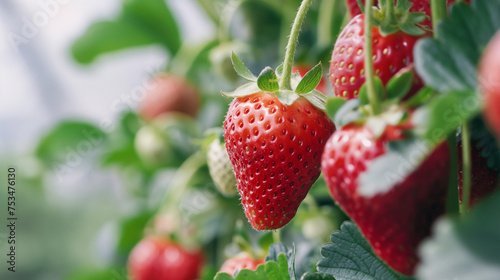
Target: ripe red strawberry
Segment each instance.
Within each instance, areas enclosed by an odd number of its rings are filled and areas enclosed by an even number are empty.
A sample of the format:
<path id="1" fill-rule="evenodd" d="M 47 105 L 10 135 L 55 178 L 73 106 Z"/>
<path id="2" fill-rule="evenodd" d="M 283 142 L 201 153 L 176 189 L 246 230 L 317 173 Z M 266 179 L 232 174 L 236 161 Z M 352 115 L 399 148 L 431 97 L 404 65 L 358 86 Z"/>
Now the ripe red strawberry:
<path id="1" fill-rule="evenodd" d="M 357 98 L 361 86 L 365 83 L 364 64 L 364 26 L 365 24 L 364 15 L 358 15 L 350 21 L 341 33 L 335 44 L 331 60 L 330 69 L 330 77 L 334 90 L 336 96 L 345 98 L 346 100 Z M 416 41 L 423 36 L 414 36 L 398 31 L 385 37 L 380 32 L 379 27 L 372 27 L 374 67 L 374 72 L 381 80 L 384 85 L 399 71 L 413 63 L 413 49 Z M 409 95 L 416 93 L 423 85 L 420 78 L 416 77 Z"/>
<path id="2" fill-rule="evenodd" d="M 395 270 L 406 275 L 412 274 L 418 261 L 416 252 L 418 244 L 430 233 L 432 223 L 439 216 L 444 213 L 448 181 L 449 159 L 449 150 L 446 143 L 440 144 L 422 164 L 401 182 L 385 193 L 379 193 L 372 197 L 362 196 L 359 192 L 358 178 L 368 167 L 372 161 L 386 153 L 386 144 L 390 141 L 401 138 L 403 134 L 398 127 L 388 126 L 381 138 L 375 138 L 370 128 L 365 125 L 349 124 L 334 133 L 326 144 L 322 159 L 322 170 L 332 196 L 338 204 L 358 226 L 373 248 L 376 254 Z"/>
<path id="3" fill-rule="evenodd" d="M 424 12 L 429 17 L 420 24 L 428 27 L 432 27 L 432 22 L 431 17 L 432 13 L 430 4 L 430 0 L 410 0 L 413 4 L 410 10 L 412 12 Z M 358 5 L 357 0 L 347 0 L 347 3 L 351 16 L 354 17 L 362 13 L 362 12 Z M 457 1 L 455 0 L 447 0 L 447 5 L 449 6 Z M 374 2 L 374 6 L 378 6 L 378 1 L 376 0 Z M 463 1 L 470 4 L 470 0 Z M 363 0 L 363 4 L 366 2 Z"/>
<path id="4" fill-rule="evenodd" d="M 221 268 L 218 272 L 226 273 L 234 277 L 235 272 L 244 269 L 255 270 L 259 264 L 264 264 L 264 259 L 259 259 L 257 260 L 253 259 L 251 255 L 245 252 L 243 252 L 225 261 Z"/>
<path id="5" fill-rule="evenodd" d="M 309 66 L 300 64 L 295 66 L 294 66 L 292 70 L 293 73 L 297 72 L 303 77 L 308 71 L 312 69 L 313 66 Z M 325 84 L 325 80 L 323 77 L 318 85 L 317 84 L 316 90 L 317 90 L 322 93 L 325 94 L 327 93 L 327 89 Z"/>
<path id="6" fill-rule="evenodd" d="M 487 166 L 487 159 L 481 155 L 482 149 L 478 147 L 477 141 L 472 141 L 471 144 L 471 189 L 469 206 L 473 206 L 475 204 L 482 198 L 494 192 L 498 185 L 498 172 Z M 457 145 L 458 165 L 458 177 L 460 201 L 462 201 L 463 183 L 462 141 Z"/>
<path id="7" fill-rule="evenodd" d="M 481 60 L 479 68 L 479 81 L 485 96 L 485 105 L 484 116 L 490 127 L 496 135 L 498 140 L 500 137 L 500 61 L 500 33 L 499 31 L 490 42 Z"/>
<path id="8" fill-rule="evenodd" d="M 201 270 L 204 264 L 204 258 L 201 250 L 189 251 L 185 249 L 169 240 L 153 237 L 148 237 L 139 242 L 130 254 L 128 264 L 128 270 L 132 280 L 195 280 L 199 278 Z"/>
<path id="9" fill-rule="evenodd" d="M 139 113 L 142 117 L 148 120 L 152 120 L 162 114 L 169 112 L 179 112 L 190 116 L 195 117 L 199 109 L 200 104 L 200 100 L 197 89 L 185 79 L 171 74 L 158 74 L 146 88 L 145 97 L 140 106 Z"/>
<path id="10" fill-rule="evenodd" d="M 315 107 L 302 96 L 290 105 L 284 105 L 273 93 L 259 92 L 245 97 L 235 98 L 229 108 L 224 124 L 224 135 L 227 151 L 235 172 L 238 189 L 246 215 L 253 227 L 258 230 L 267 230 L 280 228 L 288 223 L 294 216 L 301 202 L 307 194 L 311 186 L 320 175 L 320 164 L 322 152 L 327 139 L 335 129 L 334 125 L 324 112 Z"/>

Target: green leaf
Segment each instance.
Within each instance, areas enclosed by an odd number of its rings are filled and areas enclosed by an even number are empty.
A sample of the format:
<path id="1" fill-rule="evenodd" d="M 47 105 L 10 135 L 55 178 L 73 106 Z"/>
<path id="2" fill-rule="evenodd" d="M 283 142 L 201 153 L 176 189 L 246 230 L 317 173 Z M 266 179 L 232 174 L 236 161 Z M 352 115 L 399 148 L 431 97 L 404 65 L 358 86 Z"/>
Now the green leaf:
<path id="1" fill-rule="evenodd" d="M 304 242 L 306 241 L 297 243 L 297 250 L 294 243 L 293 248 L 289 249 L 281 243 L 276 243 L 271 245 L 268 256 L 266 257 L 266 261 L 278 261 L 280 254 L 285 254 L 288 261 L 288 266 L 289 274 L 291 279 L 299 279 L 303 275 L 313 269 L 317 260 L 317 243 L 313 242 Z"/>
<path id="2" fill-rule="evenodd" d="M 425 280 L 457 279 L 464 280 L 483 280 L 500 279 L 500 244 L 498 240 L 500 229 L 498 218 L 500 214 L 500 193 L 496 192 L 493 196 L 486 199 L 475 206 L 468 215 L 457 217 L 447 217 L 438 221 L 434 227 L 433 236 L 422 244 L 420 249 L 421 263 L 417 270 L 418 279 Z"/>
<path id="3" fill-rule="evenodd" d="M 235 278 L 226 273 L 218 273 L 214 280 L 289 280 L 291 279 L 288 272 L 287 258 L 283 253 L 278 256 L 277 262 L 273 261 L 269 261 L 264 264 L 259 265 L 255 271 L 244 269 L 239 272 Z"/>
<path id="4" fill-rule="evenodd" d="M 307 93 L 300 95 L 309 101 L 312 105 L 319 109 L 323 111 L 327 111 L 326 110 L 327 97 L 319 91 L 314 90 Z"/>
<path id="5" fill-rule="evenodd" d="M 102 21 L 93 23 L 80 38 L 75 41 L 71 49 L 74 59 L 81 64 L 88 64 L 94 61 L 95 58 L 102 54 L 116 51 L 127 48 L 148 45 L 157 43 L 160 40 L 152 34 L 146 31 L 143 27 L 136 24 L 128 18 L 120 18 L 113 21 Z"/>
<path id="6" fill-rule="evenodd" d="M 347 101 L 344 99 L 340 97 L 330 97 L 332 98 L 328 98 L 327 101 L 326 109 L 328 116 L 332 119 L 334 119 L 335 116 L 338 111 Z"/>
<path id="7" fill-rule="evenodd" d="M 372 161 L 366 171 L 360 176 L 359 181 L 360 186 L 359 193 L 363 196 L 370 197 L 387 192 L 394 186 L 402 181 L 417 168 L 427 157 L 434 148 L 435 144 L 411 138 L 403 141 L 390 142 L 386 153 Z"/>
<path id="8" fill-rule="evenodd" d="M 411 121 L 415 126 L 415 132 L 422 137 L 433 142 L 439 142 L 455 131 L 459 125 L 477 115 L 481 109 L 481 105 L 480 97 L 473 91 L 453 91 L 438 95 L 425 105 L 416 110 Z"/>
<path id="9" fill-rule="evenodd" d="M 287 262 L 288 271 L 290 279 L 296 279 L 295 272 L 295 247 L 289 250 L 286 247 L 283 243 L 276 243 L 271 245 L 268 256 L 266 256 L 266 262 L 271 261 L 279 262 L 279 257 L 282 255 L 286 256 Z"/>
<path id="10" fill-rule="evenodd" d="M 244 64 L 233 51 L 231 58 L 233 66 L 238 75 L 245 79 L 249 81 L 253 81 L 253 82 L 257 81 L 257 79 Z"/>
<path id="11" fill-rule="evenodd" d="M 118 248 L 119 252 L 126 256 L 133 248 L 144 236 L 144 229 L 149 221 L 153 216 L 154 213 L 150 212 L 144 212 L 129 218 L 125 220 L 120 223 L 120 235 L 118 239 Z"/>
<path id="12" fill-rule="evenodd" d="M 412 107 L 417 107 L 423 104 L 429 100 L 430 98 L 434 96 L 435 92 L 432 88 L 428 87 L 425 87 L 420 90 L 417 93 L 404 103 L 405 106 Z"/>
<path id="13" fill-rule="evenodd" d="M 91 63 L 95 58 L 102 54 L 116 51 L 127 48 L 156 44 L 162 44 L 173 55 L 177 52 L 181 44 L 179 31 L 175 19 L 163 0 L 131 0 L 125 1 L 122 12 L 119 16 L 112 20 L 100 21 L 93 23 L 82 36 L 75 41 L 72 47 L 72 54 L 76 61 L 83 64 Z"/>
<path id="14" fill-rule="evenodd" d="M 300 96 L 294 92 L 289 90 L 279 90 L 273 94 L 280 100 L 281 103 L 288 106 L 292 104 L 297 100 Z"/>
<path id="15" fill-rule="evenodd" d="M 399 25 L 399 29 L 405 33 L 414 36 L 420 36 L 425 34 L 425 31 L 420 28 L 413 23 L 407 22 L 407 23 Z"/>
<path id="16" fill-rule="evenodd" d="M 271 232 L 266 232 L 260 235 L 258 239 L 258 244 L 260 248 L 264 251 L 269 251 L 270 246 L 274 243 L 274 238 L 272 232 L 270 231 Z"/>
<path id="17" fill-rule="evenodd" d="M 63 121 L 55 126 L 52 130 L 42 137 L 37 146 L 35 152 L 36 156 L 45 163 L 51 165 L 59 163 L 77 164 L 77 163 L 90 154 L 101 148 L 107 139 L 107 135 L 102 132 L 99 128 L 90 123 L 79 121 Z"/>
<path id="18" fill-rule="evenodd" d="M 278 79 L 273 69 L 269 67 L 264 68 L 257 79 L 257 84 L 259 88 L 263 91 L 272 92 L 279 90 L 279 86 Z"/>
<path id="19" fill-rule="evenodd" d="M 125 0 L 123 6 L 123 11 L 125 15 L 131 15 L 143 25 L 147 26 L 150 31 L 159 35 L 161 39 L 162 44 L 166 46 L 171 53 L 171 55 L 175 55 L 181 46 L 181 37 L 177 22 L 172 12 L 167 5 L 165 1 L 161 0 Z"/>
<path id="20" fill-rule="evenodd" d="M 234 280 L 234 278 L 228 274 L 226 273 L 217 273 L 214 279 L 215 280 Z"/>
<path id="21" fill-rule="evenodd" d="M 108 269 L 96 270 L 79 270 L 71 273 L 63 280 L 111 280 L 109 279 L 118 280 L 127 280 L 127 273 L 125 269 L 121 268 L 106 268 Z"/>
<path id="22" fill-rule="evenodd" d="M 215 277 L 217 273 L 217 269 L 210 265 L 206 265 L 203 269 L 201 275 L 200 280 L 213 280 Z"/>
<path id="23" fill-rule="evenodd" d="M 468 5 L 463 2 L 455 4 L 451 10 L 450 17 L 442 21 L 437 29 L 438 39 L 430 38 L 419 40 L 415 47 L 415 68 L 426 84 L 440 92 L 476 90 L 477 84 L 477 65 L 485 47 L 496 32 L 500 27 L 500 21 L 498 17 L 498 11 L 500 11 L 500 0 L 489 0 L 487 1 L 473 1 L 472 5 Z"/>
<path id="24" fill-rule="evenodd" d="M 320 82 L 322 78 L 322 66 L 321 62 L 320 62 L 310 70 L 307 72 L 299 83 L 295 90 L 296 93 L 300 94 L 304 94 L 310 92 L 316 88 Z"/>
<path id="25" fill-rule="evenodd" d="M 384 87 L 382 82 L 378 76 L 374 76 L 374 80 L 376 99 L 377 97 L 380 102 L 384 99 Z M 366 105 L 370 103 L 369 100 L 366 83 L 361 87 L 359 94 L 359 101 L 360 99 L 362 105 Z"/>
<path id="26" fill-rule="evenodd" d="M 318 273 L 314 273 L 308 272 L 301 277 L 300 280 L 335 280 L 335 278 L 333 278 L 333 276 L 326 274 Z"/>
<path id="27" fill-rule="evenodd" d="M 386 86 L 386 99 L 399 99 L 406 95 L 409 91 L 411 87 L 413 82 L 414 74 L 413 67 L 409 68 L 405 68 L 398 72 L 395 76 L 390 79 Z"/>
<path id="28" fill-rule="evenodd" d="M 381 260 L 377 257 L 368 243 L 357 228 L 352 222 L 344 222 L 341 227 L 341 231 L 334 232 L 331 237 L 333 244 L 324 245 L 321 249 L 321 253 L 324 257 L 317 264 L 318 271 L 325 274 L 332 275 L 335 279 L 340 280 L 408 280 L 413 279 L 399 274 L 391 269 Z"/>
<path id="29" fill-rule="evenodd" d="M 407 11 L 412 7 L 413 3 L 408 0 L 398 0 L 396 4 L 396 8 L 403 11 Z"/>
<path id="30" fill-rule="evenodd" d="M 138 155 L 134 146 L 134 142 L 131 142 L 126 144 L 111 148 L 108 152 L 104 153 L 101 158 L 101 163 L 103 167 L 112 166 L 117 166 L 125 168 L 132 166 L 138 167 L 140 169 L 144 167 L 141 160 Z"/>
<path id="31" fill-rule="evenodd" d="M 476 147 L 481 151 L 480 155 L 487 160 L 486 163 L 488 167 L 496 171 L 500 171 L 500 148 L 498 145 L 497 139 L 492 134 L 484 122 L 484 121 L 480 115 L 471 121 L 471 137 L 474 141 L 476 143 Z"/>
<path id="32" fill-rule="evenodd" d="M 415 24 L 420 23 L 425 20 L 425 19 L 429 17 L 423 12 L 413 12 L 408 15 L 408 19 L 407 22 Z"/>
<path id="33" fill-rule="evenodd" d="M 129 139 L 133 140 L 136 134 L 139 130 L 144 124 L 144 123 L 140 117 L 134 112 L 127 111 L 120 117 L 119 128 L 119 133 L 121 133 L 127 140 Z"/>
<path id="34" fill-rule="evenodd" d="M 276 74 L 279 79 L 282 75 L 283 71 L 283 64 L 280 64 L 276 69 Z"/>
<path id="35" fill-rule="evenodd" d="M 256 82 L 251 82 L 241 86 L 234 91 L 232 92 L 221 92 L 222 95 L 226 97 L 230 97 L 234 98 L 247 96 L 261 91 L 258 86 Z"/>
<path id="36" fill-rule="evenodd" d="M 362 116 L 361 113 L 359 113 L 357 109 L 359 108 L 361 104 L 359 99 L 352 99 L 348 101 L 343 105 L 343 106 L 338 109 L 336 114 L 335 115 L 334 122 L 337 127 L 337 128 L 345 125 L 353 121 L 354 120 L 358 119 Z"/>

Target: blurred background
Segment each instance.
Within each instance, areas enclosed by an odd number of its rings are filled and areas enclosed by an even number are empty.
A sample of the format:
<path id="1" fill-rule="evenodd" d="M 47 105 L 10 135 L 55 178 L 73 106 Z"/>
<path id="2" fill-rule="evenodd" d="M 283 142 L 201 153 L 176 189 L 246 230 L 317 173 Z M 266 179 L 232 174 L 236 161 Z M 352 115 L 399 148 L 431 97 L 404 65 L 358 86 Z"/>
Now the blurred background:
<path id="1" fill-rule="evenodd" d="M 210 267 L 216 271 L 231 249 L 236 221 L 245 218 L 237 196 L 227 197 L 218 192 L 203 161 L 182 186 L 178 186 L 180 170 L 190 170 L 186 163 L 194 155 L 203 154 L 212 128 L 221 126 L 230 99 L 221 97 L 220 90 L 229 91 L 243 84 L 232 69 L 230 55 L 233 50 L 256 75 L 266 66 L 277 67 L 282 59 L 289 30 L 300 0 L 122 0 L 100 1 L 66 0 L 0 0 L 0 7 L 0 159 L 1 168 L 15 167 L 17 178 L 16 198 L 17 224 L 17 273 L 9 273 L 6 268 L 7 235 L 4 227 L 0 231 L 0 279 L 127 279 L 126 263 L 129 252 L 149 231 L 162 232 L 161 220 L 169 194 L 176 188 L 185 188 L 174 216 L 182 216 L 181 222 L 166 222 L 165 235 L 188 229 L 191 242 L 203 247 Z M 303 74 L 321 60 L 326 68 L 334 42 L 346 17 L 343 1 L 316 0 L 313 4 L 302 30 L 296 56 L 296 65 Z M 302 231 L 302 226 L 314 217 L 328 217 L 327 237 L 345 218 L 334 205 L 321 178 L 313 189 L 312 196 L 285 232 L 285 239 L 317 245 L 322 237 Z M 161 75 L 178 78 L 196 93 L 195 100 L 183 100 L 173 108 L 157 108 L 153 105 L 161 101 L 146 101 L 160 87 Z M 332 93 L 328 80 L 321 90 L 328 95 Z M 2 224 L 6 221 L 6 210 L 0 212 Z M 2 206 L 7 196 L 2 188 Z"/>

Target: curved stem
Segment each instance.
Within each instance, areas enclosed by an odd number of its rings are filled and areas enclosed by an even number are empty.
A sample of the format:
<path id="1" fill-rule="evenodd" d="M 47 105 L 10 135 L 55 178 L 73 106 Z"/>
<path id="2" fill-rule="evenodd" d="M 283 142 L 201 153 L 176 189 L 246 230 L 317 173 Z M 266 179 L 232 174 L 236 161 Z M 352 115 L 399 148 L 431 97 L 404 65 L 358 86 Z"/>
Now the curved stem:
<path id="1" fill-rule="evenodd" d="M 182 45 L 177 53 L 171 60 L 168 64 L 166 70 L 168 72 L 176 74 L 182 77 L 187 77 L 188 73 L 192 70 L 198 57 L 210 46 L 215 44 L 217 41 L 208 41 L 197 46 L 190 46 L 186 43 Z"/>
<path id="2" fill-rule="evenodd" d="M 464 214 L 468 212 L 469 206 L 471 187 L 471 172 L 472 164 L 471 159 L 470 136 L 470 128 L 468 123 L 464 123 L 462 126 L 462 155 L 463 167 L 462 165 L 463 173 L 462 203 L 460 206 L 460 213 Z"/>
<path id="3" fill-rule="evenodd" d="M 216 24 L 218 24 L 220 19 L 219 15 L 217 13 L 214 8 L 212 1 L 208 0 L 197 0 L 198 3 L 212 21 Z"/>
<path id="4" fill-rule="evenodd" d="M 283 67 L 283 74 L 282 78 L 280 82 L 280 89 L 285 90 L 291 90 L 291 80 L 293 63 L 295 54 L 296 47 L 301 27 L 306 14 L 311 4 L 312 0 L 303 0 L 294 21 L 291 32 L 289 40 L 287 45 Z"/>
<path id="5" fill-rule="evenodd" d="M 447 140 L 449 146 L 450 154 L 450 165 L 449 182 L 447 195 L 446 202 L 446 214 L 458 214 L 459 210 L 459 202 L 458 183 L 458 179 L 457 172 L 458 168 L 457 159 L 457 144 L 456 140 L 455 133 L 454 133 L 448 137 Z"/>
<path id="6" fill-rule="evenodd" d="M 457 160 L 457 151 L 456 147 L 457 145 L 456 140 L 455 132 L 448 136 L 447 141 L 449 145 L 450 151 L 450 162 L 451 160 L 448 190 L 446 205 L 446 212 L 449 214 L 455 214 L 459 212 L 458 185 L 458 179 L 456 173 L 458 169 Z M 446 17 L 447 14 L 446 9 L 446 0 L 431 0 L 432 21 L 434 33 L 434 38 L 438 39 L 438 35 L 435 31 L 440 20 Z"/>
<path id="7" fill-rule="evenodd" d="M 318 18 L 317 32 L 318 34 L 318 40 L 317 44 L 320 46 L 327 46 L 331 44 L 334 40 L 332 37 L 332 30 L 336 27 L 335 24 L 339 15 L 337 12 L 340 8 L 342 4 L 342 0 L 322 0 L 320 7 Z M 343 13 L 341 16 L 343 17 Z"/>
<path id="8" fill-rule="evenodd" d="M 365 62 L 365 73 L 367 89 L 368 98 L 371 106 L 373 114 L 377 115 L 380 111 L 380 104 L 375 92 L 373 62 L 372 55 L 373 51 L 372 40 L 372 12 L 373 0 L 366 0 L 365 7 Z"/>
<path id="9" fill-rule="evenodd" d="M 158 211 L 158 214 L 177 211 L 179 209 L 178 205 L 183 195 L 188 188 L 187 187 L 190 180 L 196 173 L 200 168 L 206 164 L 204 154 L 199 151 L 187 158 L 184 162 L 177 170 L 177 171 L 169 185 L 173 188 L 167 193 L 163 201 L 162 205 Z"/>

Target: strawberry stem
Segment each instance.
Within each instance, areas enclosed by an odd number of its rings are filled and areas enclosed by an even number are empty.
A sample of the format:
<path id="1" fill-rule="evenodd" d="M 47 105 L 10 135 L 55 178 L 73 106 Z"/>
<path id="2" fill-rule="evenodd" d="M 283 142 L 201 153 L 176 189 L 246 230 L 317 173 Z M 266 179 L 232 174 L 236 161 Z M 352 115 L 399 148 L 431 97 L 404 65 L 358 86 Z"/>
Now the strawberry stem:
<path id="1" fill-rule="evenodd" d="M 188 183 L 198 170 L 206 164 L 206 158 L 204 154 L 198 151 L 183 162 L 181 166 L 177 170 L 173 178 L 169 184 L 171 186 L 171 190 L 165 194 L 166 196 L 163 201 L 162 205 L 157 213 L 159 214 L 168 213 L 176 213 L 180 208 L 178 206 L 184 193 L 188 190 Z"/>
<path id="2" fill-rule="evenodd" d="M 292 90 L 291 82 L 292 70 L 294 59 L 296 47 L 301 27 L 306 14 L 311 4 L 312 0 L 303 0 L 294 21 L 291 32 L 290 37 L 286 49 L 285 58 L 283 66 L 283 74 L 282 78 L 280 82 L 280 89 L 285 90 Z"/>
<path id="3" fill-rule="evenodd" d="M 457 158 L 458 160 L 457 151 L 457 144 L 456 140 L 455 133 L 454 133 L 448 137 L 447 140 L 450 152 L 450 163 L 449 182 L 447 195 L 446 202 L 446 213 L 451 214 L 459 214 L 459 203 L 458 182 L 458 178 L 457 173 L 458 167 Z"/>
<path id="4" fill-rule="evenodd" d="M 460 214 L 465 214 L 469 211 L 469 206 L 471 187 L 471 167 L 472 169 L 470 142 L 470 129 L 469 124 L 465 122 L 462 125 L 462 144 L 463 176 L 462 202 L 460 206 Z"/>
<path id="5" fill-rule="evenodd" d="M 274 243 L 280 243 L 281 241 L 281 229 L 277 229 L 272 232 L 273 236 Z"/>
<path id="6" fill-rule="evenodd" d="M 446 0 L 431 0 L 432 24 L 433 22 L 434 37 L 438 38 L 437 37 L 437 32 L 436 32 L 439 21 L 447 16 L 447 7 Z"/>
<path id="7" fill-rule="evenodd" d="M 365 67 L 365 73 L 367 89 L 367 93 L 368 97 L 372 110 L 373 114 L 377 115 L 380 111 L 380 106 L 379 101 L 376 94 L 374 80 L 374 74 L 372 54 L 373 53 L 372 48 L 372 12 L 373 0 L 367 0 L 365 4 Z"/>
<path id="8" fill-rule="evenodd" d="M 394 20 L 394 8 L 395 4 L 394 0 L 387 0 L 385 9 L 386 11 L 386 18 L 388 22 L 392 23 Z"/>
<path id="9" fill-rule="evenodd" d="M 448 190 L 446 202 L 446 212 L 449 214 L 457 214 L 459 211 L 459 195 L 457 185 L 458 187 L 458 177 L 456 173 L 458 169 L 457 158 L 457 151 L 456 146 L 457 146 L 455 134 L 454 132 L 453 134 L 449 135 L 447 139 L 450 151 L 450 169 Z M 438 34 L 436 31 L 437 26 L 440 20 L 446 17 L 447 13 L 446 8 L 446 0 L 431 0 L 431 5 L 432 19 L 434 34 L 434 38 L 438 39 Z"/>
<path id="10" fill-rule="evenodd" d="M 329 46 L 336 40 L 332 37 L 333 31 L 337 32 L 340 27 L 340 24 L 343 18 L 345 13 L 342 9 L 343 5 L 343 0 L 322 0 L 319 12 L 318 19 L 318 24 L 317 28 L 318 38 L 317 44 L 322 47 L 325 46 Z"/>

